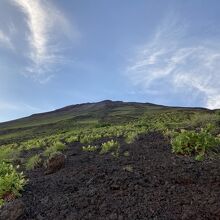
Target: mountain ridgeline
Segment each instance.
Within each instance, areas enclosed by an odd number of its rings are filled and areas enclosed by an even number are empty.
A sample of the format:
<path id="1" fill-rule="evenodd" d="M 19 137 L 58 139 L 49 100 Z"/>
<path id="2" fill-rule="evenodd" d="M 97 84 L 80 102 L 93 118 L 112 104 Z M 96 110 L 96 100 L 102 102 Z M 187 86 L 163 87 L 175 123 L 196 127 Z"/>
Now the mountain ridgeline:
<path id="1" fill-rule="evenodd" d="M 126 102 L 105 100 L 97 103 L 88 103 L 68 106 L 54 111 L 32 115 L 28 117 L 0 124 L 0 219 L 94 219 L 171 219 L 220 219 L 219 191 L 220 173 L 220 111 L 201 108 L 171 107 L 146 103 Z"/>
<path id="2" fill-rule="evenodd" d="M 25 140 L 32 138 L 44 136 L 56 133 L 64 132 L 79 127 L 100 126 L 104 126 L 110 124 L 116 124 L 127 123 L 132 121 L 137 120 L 145 115 L 153 115 L 165 112 L 186 112 L 188 113 L 199 112 L 203 113 L 208 112 L 213 112 L 213 111 L 203 108 L 171 107 L 149 103 L 128 102 L 105 100 L 100 102 L 94 103 L 88 103 L 72 105 L 52 111 L 43 113 L 35 114 L 31 115 L 31 116 L 11 121 L 2 123 L 0 123 L 0 144 L 10 143 L 16 140 L 20 141 Z"/>

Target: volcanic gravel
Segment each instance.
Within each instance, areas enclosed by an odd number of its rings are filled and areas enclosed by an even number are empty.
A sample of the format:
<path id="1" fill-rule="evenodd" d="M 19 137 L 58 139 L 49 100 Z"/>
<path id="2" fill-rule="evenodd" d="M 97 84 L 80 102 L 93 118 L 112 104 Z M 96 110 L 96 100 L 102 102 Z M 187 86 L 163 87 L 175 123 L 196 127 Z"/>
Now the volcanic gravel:
<path id="1" fill-rule="evenodd" d="M 44 168 L 39 168 L 33 171 L 27 173 L 29 180 L 22 197 L 26 210 L 20 220 L 32 219 L 43 220 L 64 220 L 62 219 L 73 220 L 89 219 L 96 220 L 123 220 L 166 219 L 170 220 L 175 219 L 220 219 L 220 159 L 206 160 L 202 162 L 197 162 L 192 158 L 181 156 L 177 156 L 171 153 L 170 141 L 161 134 L 154 132 L 140 137 L 132 144 L 126 144 L 122 139 L 118 139 L 121 145 L 119 158 L 115 158 L 111 155 L 101 155 L 97 152 L 82 152 L 80 143 L 71 144 L 64 154 L 67 156 L 64 168 L 55 173 L 48 175 L 44 174 Z M 94 143 L 99 145 L 106 140 L 101 140 Z M 124 156 L 124 151 L 129 151 L 129 156 Z"/>

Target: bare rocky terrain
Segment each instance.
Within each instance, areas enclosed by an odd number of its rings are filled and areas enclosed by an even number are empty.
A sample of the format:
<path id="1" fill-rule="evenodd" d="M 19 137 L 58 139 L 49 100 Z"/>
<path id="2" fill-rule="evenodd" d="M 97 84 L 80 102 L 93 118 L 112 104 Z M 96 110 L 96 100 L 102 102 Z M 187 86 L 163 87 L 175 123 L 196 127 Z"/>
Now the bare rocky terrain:
<path id="1" fill-rule="evenodd" d="M 44 219 L 50 220 L 59 219 L 79 220 L 81 219 L 114 220 L 159 219 L 220 219 L 220 159 L 208 160 L 201 162 L 197 162 L 192 158 L 181 156 L 176 156 L 171 153 L 169 140 L 159 133 L 154 132 L 149 134 L 140 136 L 138 140 L 132 144 L 125 144 L 123 140 L 119 140 L 121 144 L 120 154 L 119 158 L 115 158 L 110 155 L 100 155 L 95 152 L 82 152 L 80 143 L 71 144 L 64 154 L 66 155 L 65 167 L 58 171 L 49 175 L 45 175 L 45 169 L 41 168 L 28 172 L 29 183 L 26 187 L 21 199 L 25 206 L 25 211 L 19 220 Z M 126 151 L 129 151 L 129 156 L 122 153 Z M 98 145 L 102 140 L 96 142 Z"/>

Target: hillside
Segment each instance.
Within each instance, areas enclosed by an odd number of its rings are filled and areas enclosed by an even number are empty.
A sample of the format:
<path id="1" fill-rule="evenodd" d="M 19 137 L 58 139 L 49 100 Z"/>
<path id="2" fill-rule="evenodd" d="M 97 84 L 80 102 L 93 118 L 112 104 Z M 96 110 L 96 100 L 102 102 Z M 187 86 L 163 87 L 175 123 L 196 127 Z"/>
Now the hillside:
<path id="1" fill-rule="evenodd" d="M 82 104 L 72 105 L 59 109 L 50 112 L 35 114 L 28 117 L 4 123 L 0 123 L 0 129 L 9 129 L 21 127 L 28 127 L 42 125 L 52 123 L 56 123 L 60 121 L 71 119 L 75 119 L 77 120 L 82 118 L 93 119 L 99 119 L 105 116 L 117 115 L 117 112 L 120 116 L 121 114 L 130 115 L 134 115 L 138 113 L 142 113 L 147 110 L 155 110 L 160 109 L 165 107 L 157 105 L 151 104 L 145 103 L 147 104 L 141 103 L 129 103 L 118 101 L 114 101 L 106 100 L 101 102 L 95 103 L 86 103 Z"/>
<path id="2" fill-rule="evenodd" d="M 147 103 L 128 102 L 105 100 L 97 103 L 87 103 L 68 106 L 66 107 L 49 112 L 31 115 L 31 116 L 7 122 L 0 123 L 0 144 L 2 144 L 20 140 L 43 136 L 54 133 L 59 133 L 60 131 L 69 130 L 76 127 L 80 127 L 93 125 L 102 123 L 105 124 L 111 123 L 116 124 L 124 123 L 130 121 L 136 120 L 145 114 L 153 115 L 162 112 L 170 111 L 175 112 L 179 112 L 183 111 L 188 112 L 206 112 L 211 110 L 203 108 L 191 108 L 171 107 Z"/>
<path id="3" fill-rule="evenodd" d="M 0 124 L 0 220 L 11 219 L 23 220 L 40 219 L 50 220 L 59 219 L 77 220 L 86 219 L 128 220 L 145 219 L 220 219 L 220 206 L 219 202 L 220 190 L 220 137 L 220 117 L 219 110 L 210 110 L 202 108 L 193 108 L 171 107 L 145 103 L 126 102 L 105 100 L 97 103 L 88 103 L 68 106 L 54 111 L 32 115 L 28 117 Z"/>

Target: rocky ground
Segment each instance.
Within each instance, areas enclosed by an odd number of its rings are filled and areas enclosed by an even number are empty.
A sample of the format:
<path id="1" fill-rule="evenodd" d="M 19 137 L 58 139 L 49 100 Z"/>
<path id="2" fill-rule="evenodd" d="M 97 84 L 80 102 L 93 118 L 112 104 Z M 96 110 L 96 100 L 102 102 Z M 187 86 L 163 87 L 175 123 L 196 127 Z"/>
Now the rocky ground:
<path id="1" fill-rule="evenodd" d="M 202 162 L 197 162 L 192 158 L 176 156 L 171 153 L 171 148 L 168 140 L 158 133 L 151 133 L 140 137 L 135 143 L 129 145 L 125 144 L 123 140 L 119 140 L 121 144 L 121 156 L 117 159 L 110 155 L 100 155 L 96 152 L 89 153 L 81 151 L 81 145 L 78 143 L 71 145 L 66 152 L 65 167 L 54 173 L 46 175 L 44 168 L 39 168 L 33 171 L 27 173 L 29 180 L 22 197 L 19 201 L 23 204 L 24 210 L 19 220 L 35 219 L 38 220 L 61 220 L 65 219 L 72 220 L 88 219 L 97 220 L 113 220 L 174 219 L 220 219 L 220 159 L 210 160 L 206 160 Z M 129 155 L 123 156 L 124 151 L 128 151 Z M 99 144 L 104 140 L 100 140 L 95 144 Z"/>

